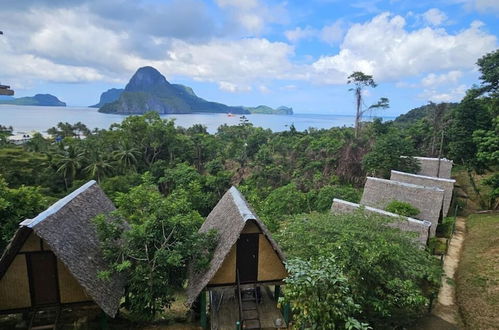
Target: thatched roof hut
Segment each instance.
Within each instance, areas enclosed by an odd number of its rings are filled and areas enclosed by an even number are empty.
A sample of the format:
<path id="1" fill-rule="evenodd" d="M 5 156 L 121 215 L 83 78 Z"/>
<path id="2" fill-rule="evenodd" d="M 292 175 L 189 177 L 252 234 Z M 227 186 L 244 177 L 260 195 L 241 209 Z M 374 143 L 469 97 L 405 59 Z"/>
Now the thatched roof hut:
<path id="1" fill-rule="evenodd" d="M 450 179 L 451 175 L 452 165 L 453 167 L 453 161 L 445 158 L 440 158 L 418 157 L 412 157 L 417 160 L 420 166 L 420 169 L 417 174 L 427 176 L 443 178 Z"/>
<path id="2" fill-rule="evenodd" d="M 14 95 L 14 91 L 10 89 L 10 86 L 0 84 L 0 95 L 5 95 L 10 96 Z"/>
<path id="3" fill-rule="evenodd" d="M 392 170 L 390 180 L 414 184 L 423 186 L 428 187 L 437 187 L 444 190 L 443 212 L 443 216 L 447 216 L 450 206 L 452 200 L 453 192 L 454 185 L 456 181 L 452 179 L 448 179 L 428 176 L 414 174 L 397 171 Z"/>
<path id="4" fill-rule="evenodd" d="M 436 187 L 429 187 L 377 178 L 371 177 L 367 178 L 360 204 L 369 206 L 380 209 L 384 209 L 389 203 L 395 200 L 408 203 L 420 210 L 420 213 L 413 218 L 430 221 L 432 225 L 430 231 L 430 236 L 434 236 L 439 222 L 442 217 L 442 208 L 443 204 L 444 190 Z"/>
<path id="5" fill-rule="evenodd" d="M 338 214 L 349 213 L 357 211 L 362 208 L 366 212 L 392 218 L 397 218 L 397 220 L 388 224 L 388 226 L 400 229 L 402 231 L 411 232 L 417 234 L 417 241 L 421 247 L 425 247 L 428 241 L 431 222 L 398 215 L 384 210 L 358 204 L 335 198 L 331 208 L 331 213 Z"/>
<path id="6" fill-rule="evenodd" d="M 42 305 L 65 305 L 80 304 L 84 302 L 94 302 L 107 314 L 114 317 L 118 309 L 124 290 L 124 281 L 114 274 L 109 280 L 99 278 L 98 273 L 108 267 L 102 256 L 99 242 L 96 231 L 91 221 L 95 216 L 115 210 L 114 206 L 95 181 L 91 181 L 54 204 L 34 218 L 23 221 L 0 259 L 0 311 L 19 311 L 32 309 Z"/>
<path id="7" fill-rule="evenodd" d="M 246 283 L 274 283 L 281 282 L 287 275 L 284 265 L 285 257 L 278 245 L 272 238 L 267 228 L 256 215 L 240 192 L 233 186 L 224 195 L 208 216 L 199 232 L 217 231 L 217 245 L 214 251 L 211 261 L 207 270 L 196 272 L 191 272 L 189 280 L 187 305 L 191 305 L 205 287 L 211 288 L 219 286 L 236 285 L 236 272 L 238 268 L 241 282 L 245 282 L 243 272 L 247 270 L 249 265 L 249 272 L 254 272 L 254 278 L 248 277 Z M 243 245 L 242 237 L 256 237 L 256 252 L 250 254 L 249 260 L 244 257 L 250 247 Z M 256 269 L 250 269 L 253 262 Z M 252 260 L 251 254 L 257 259 Z"/>

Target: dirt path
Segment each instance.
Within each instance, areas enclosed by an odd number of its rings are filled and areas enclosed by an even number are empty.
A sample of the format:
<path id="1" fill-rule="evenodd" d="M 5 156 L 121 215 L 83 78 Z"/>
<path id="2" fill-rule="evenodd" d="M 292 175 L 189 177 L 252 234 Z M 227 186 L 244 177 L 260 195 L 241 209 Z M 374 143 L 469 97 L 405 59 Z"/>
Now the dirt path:
<path id="1" fill-rule="evenodd" d="M 444 273 L 442 279 L 442 284 L 438 296 L 438 301 L 432 311 L 433 314 L 448 322 L 456 325 L 460 324 L 458 306 L 456 305 L 455 282 L 455 273 L 457 269 L 461 255 L 465 233 L 465 219 L 459 216 L 456 221 L 454 234 L 450 242 L 447 254 L 444 261 L 443 269 Z"/>

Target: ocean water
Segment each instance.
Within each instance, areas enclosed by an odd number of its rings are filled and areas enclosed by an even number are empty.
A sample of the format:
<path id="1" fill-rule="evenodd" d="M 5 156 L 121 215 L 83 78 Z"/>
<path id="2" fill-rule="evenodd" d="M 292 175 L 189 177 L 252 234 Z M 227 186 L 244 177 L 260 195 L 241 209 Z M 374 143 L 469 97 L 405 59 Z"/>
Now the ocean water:
<path id="1" fill-rule="evenodd" d="M 30 132 L 35 131 L 44 132 L 51 127 L 56 126 L 58 122 L 68 122 L 72 124 L 81 122 L 91 129 L 98 128 L 107 129 L 111 124 L 121 122 L 127 115 L 120 115 L 99 113 L 96 108 L 80 107 L 62 107 L 28 106 L 0 105 L 0 125 L 13 127 L 15 132 Z M 355 116 L 327 114 L 296 114 L 287 116 L 283 115 L 270 115 L 253 114 L 244 116 L 255 126 L 271 129 L 273 131 L 281 131 L 288 130 L 290 125 L 294 125 L 297 130 L 301 131 L 311 128 L 326 128 L 346 126 L 353 126 Z M 241 122 L 239 114 L 231 118 L 225 114 L 172 114 L 160 116 L 166 119 L 175 119 L 176 125 L 184 127 L 189 127 L 195 124 L 201 124 L 206 126 L 209 132 L 214 133 L 221 124 L 237 125 Z M 393 119 L 386 116 L 385 120 Z"/>

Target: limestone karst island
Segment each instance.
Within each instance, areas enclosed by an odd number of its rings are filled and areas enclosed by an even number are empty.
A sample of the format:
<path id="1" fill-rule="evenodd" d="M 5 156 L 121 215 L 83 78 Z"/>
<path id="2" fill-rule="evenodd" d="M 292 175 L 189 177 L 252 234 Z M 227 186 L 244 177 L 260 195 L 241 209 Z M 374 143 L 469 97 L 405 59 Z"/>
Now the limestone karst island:
<path id="1" fill-rule="evenodd" d="M 253 329 L 324 330 L 406 329 L 411 330 L 499 330 L 499 5 L 492 1 L 409 2 L 405 1 L 328 1 L 228 0 L 46 1 L 0 1 L 0 330 L 22 329 L 237 330 Z"/>

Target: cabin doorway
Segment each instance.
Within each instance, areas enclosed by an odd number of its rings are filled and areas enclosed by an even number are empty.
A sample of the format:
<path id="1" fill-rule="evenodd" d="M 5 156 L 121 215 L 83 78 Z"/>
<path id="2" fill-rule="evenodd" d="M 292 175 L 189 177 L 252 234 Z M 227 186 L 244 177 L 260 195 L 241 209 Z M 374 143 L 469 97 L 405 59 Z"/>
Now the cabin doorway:
<path id="1" fill-rule="evenodd" d="M 38 252 L 36 253 L 30 253 L 26 255 L 27 257 L 30 288 L 32 306 L 40 306 L 53 304 L 57 304 L 59 301 L 59 295 L 57 273 L 57 268 L 55 255 L 51 252 Z"/>
<path id="2" fill-rule="evenodd" d="M 258 261 L 259 239 L 259 233 L 253 233 L 251 234 L 241 234 L 237 242 L 237 268 L 239 272 L 239 279 L 241 283 L 248 283 L 257 281 L 258 269 Z"/>

